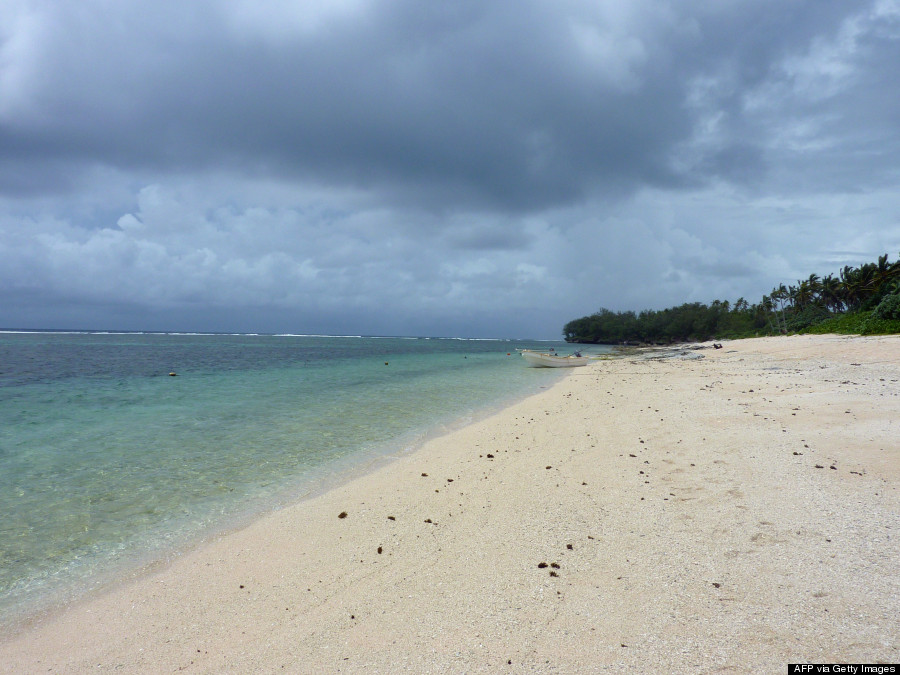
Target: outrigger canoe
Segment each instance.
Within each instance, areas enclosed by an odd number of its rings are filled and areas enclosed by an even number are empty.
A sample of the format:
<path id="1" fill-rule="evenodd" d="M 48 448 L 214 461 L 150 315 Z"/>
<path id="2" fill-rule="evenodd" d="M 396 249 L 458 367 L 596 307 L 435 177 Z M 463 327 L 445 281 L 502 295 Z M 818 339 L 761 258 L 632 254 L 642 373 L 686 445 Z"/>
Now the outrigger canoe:
<path id="1" fill-rule="evenodd" d="M 585 366 L 591 361 L 590 357 L 584 356 L 578 353 L 571 355 L 563 356 L 546 352 L 540 352 L 532 350 L 522 349 L 520 353 L 530 367 L 553 367 L 551 368 Z"/>

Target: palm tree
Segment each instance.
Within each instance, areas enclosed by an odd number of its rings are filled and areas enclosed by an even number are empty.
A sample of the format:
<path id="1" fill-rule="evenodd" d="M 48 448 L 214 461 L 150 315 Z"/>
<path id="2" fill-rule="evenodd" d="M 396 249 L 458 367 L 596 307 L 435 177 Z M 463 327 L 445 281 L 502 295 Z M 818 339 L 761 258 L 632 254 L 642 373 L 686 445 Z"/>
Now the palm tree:
<path id="1" fill-rule="evenodd" d="M 804 280 L 798 280 L 798 286 L 793 288 L 797 307 L 801 310 L 811 303 L 813 296 L 811 287 L 808 281 Z"/>
<path id="2" fill-rule="evenodd" d="M 778 302 L 778 308 L 781 314 L 781 323 L 779 327 L 780 332 L 786 332 L 786 321 L 784 304 L 786 299 L 790 296 L 784 284 L 781 284 L 772 290 L 770 294 L 771 299 Z"/>
<path id="3" fill-rule="evenodd" d="M 843 311 L 844 304 L 841 295 L 842 291 L 840 281 L 830 274 L 821 280 L 821 296 L 826 308 L 832 311 L 839 312 Z"/>
<path id="4" fill-rule="evenodd" d="M 773 298 L 769 295 L 764 295 L 759 305 L 755 306 L 758 314 L 761 313 L 765 321 L 771 328 L 773 332 L 778 332 L 779 330 L 777 313 L 775 311 L 775 306 Z"/>
<path id="5" fill-rule="evenodd" d="M 843 297 L 848 309 L 855 308 L 861 303 L 863 296 L 863 283 L 860 269 L 853 268 L 849 266 L 846 266 L 840 271 L 841 283 L 843 290 Z"/>
<path id="6" fill-rule="evenodd" d="M 890 272 L 891 266 L 888 262 L 888 254 L 883 254 L 885 255 L 879 256 L 876 268 L 877 276 L 880 278 L 887 276 Z"/>
<path id="7" fill-rule="evenodd" d="M 822 293 L 822 285 L 820 277 L 815 274 L 810 274 L 809 278 L 806 281 L 811 303 L 822 304 L 821 291 Z"/>
<path id="8" fill-rule="evenodd" d="M 893 284 L 894 292 L 900 292 L 900 257 L 898 260 L 891 264 L 889 270 L 888 275 L 889 283 Z"/>
<path id="9" fill-rule="evenodd" d="M 878 267 L 872 263 L 868 263 L 859 267 L 858 276 L 860 300 L 860 305 L 874 295 L 878 291 L 877 277 Z"/>
<path id="10" fill-rule="evenodd" d="M 888 263 L 888 255 L 885 254 L 878 257 L 878 261 L 874 271 L 874 292 L 880 295 L 882 290 L 895 278 L 900 278 L 900 261 L 893 263 Z"/>
<path id="11" fill-rule="evenodd" d="M 787 289 L 787 297 L 794 314 L 797 311 L 799 303 L 799 288 L 796 286 L 789 286 Z"/>

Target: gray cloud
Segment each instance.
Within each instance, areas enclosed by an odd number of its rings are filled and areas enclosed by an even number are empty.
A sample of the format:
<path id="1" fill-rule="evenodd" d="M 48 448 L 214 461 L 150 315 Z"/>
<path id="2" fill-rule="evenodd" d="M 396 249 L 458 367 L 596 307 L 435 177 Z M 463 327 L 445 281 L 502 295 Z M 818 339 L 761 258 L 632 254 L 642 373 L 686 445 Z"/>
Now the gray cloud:
<path id="1" fill-rule="evenodd" d="M 900 100 L 892 81 L 900 49 L 900 4 L 897 0 L 709 3 L 485 0 L 445 5 L 404 0 L 251 3 L 247 1 L 60 3 L 14 0 L 0 8 L 0 285 L 0 323 L 42 325 L 110 317 L 130 324 L 144 319 L 209 322 L 225 330 L 230 306 L 262 330 L 285 322 L 341 332 L 448 332 L 554 334 L 566 320 L 605 306 L 642 308 L 720 297 L 757 297 L 775 283 L 861 261 L 839 251 L 859 251 L 862 260 L 900 249 L 897 200 Z"/>
<path id="2" fill-rule="evenodd" d="M 129 168 L 180 169 L 227 165 L 243 170 L 323 177 L 330 181 L 423 193 L 443 201 L 455 197 L 511 208 L 528 208 L 569 200 L 588 190 L 619 189 L 646 181 L 666 183 L 677 178 L 665 160 L 672 143 L 688 137 L 692 120 L 679 106 L 688 73 L 674 73 L 671 55 L 680 48 L 693 51 L 703 42 L 696 24 L 654 3 L 636 3 L 627 10 L 613 4 L 520 2 L 471 3 L 450 11 L 410 2 L 356 3 L 359 14 L 324 17 L 319 30 L 307 31 L 301 18 L 294 33 L 276 24 L 280 17 L 255 16 L 242 3 L 200 3 L 186 13 L 183 4 L 160 3 L 149 16 L 129 3 L 102 6 L 107 20 L 95 23 L 101 8 L 91 3 L 54 7 L 54 14 L 36 13 L 30 33 L 21 38 L 31 47 L 4 80 L 20 83 L 6 106 L 14 114 L 0 142 L 10 156 L 42 157 L 60 162 L 93 161 Z"/>

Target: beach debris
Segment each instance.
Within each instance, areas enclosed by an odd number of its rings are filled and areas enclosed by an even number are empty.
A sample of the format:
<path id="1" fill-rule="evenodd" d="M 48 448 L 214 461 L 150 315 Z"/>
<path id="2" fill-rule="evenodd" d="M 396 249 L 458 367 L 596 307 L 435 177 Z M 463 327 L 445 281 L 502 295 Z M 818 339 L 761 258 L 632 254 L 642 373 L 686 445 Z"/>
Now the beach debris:
<path id="1" fill-rule="evenodd" d="M 393 521 L 394 521 L 397 519 L 393 516 L 387 516 L 387 519 Z"/>
<path id="2" fill-rule="evenodd" d="M 822 465 L 817 464 L 816 463 L 815 468 L 819 469 L 823 469 L 825 467 Z"/>
<path id="3" fill-rule="evenodd" d="M 687 351 L 680 348 L 664 350 L 659 353 L 650 354 L 641 356 L 641 360 L 656 360 L 669 359 L 692 360 L 704 359 L 704 355 L 697 353 L 696 350 Z M 636 360 L 631 363 L 638 363 Z"/>
<path id="4" fill-rule="evenodd" d="M 721 587 L 721 583 L 717 582 L 712 582 L 712 584 L 715 588 L 719 588 Z"/>
<path id="5" fill-rule="evenodd" d="M 423 477 L 427 477 L 428 475 L 428 474 L 423 472 L 421 475 Z"/>
<path id="6" fill-rule="evenodd" d="M 567 550 L 573 550 L 573 544 L 570 543 L 566 545 Z"/>
<path id="7" fill-rule="evenodd" d="M 493 459 L 494 457 L 494 455 L 489 453 L 485 456 L 489 459 Z"/>
<path id="8" fill-rule="evenodd" d="M 546 562 L 542 562 L 538 564 L 538 568 L 541 569 L 548 567 L 548 565 Z"/>
<path id="9" fill-rule="evenodd" d="M 549 573 L 550 576 L 553 577 L 557 577 L 559 576 L 558 573 L 553 570 L 552 569 Z"/>
<path id="10" fill-rule="evenodd" d="M 338 516 L 339 519 L 343 519 L 347 517 L 348 515 L 349 514 L 345 511 L 342 511 Z"/>
<path id="11" fill-rule="evenodd" d="M 550 465 L 546 466 L 545 468 L 548 470 L 552 468 L 552 466 Z"/>
<path id="12" fill-rule="evenodd" d="M 177 373 L 173 371 L 171 373 L 170 371 L 168 375 L 171 377 L 173 377 L 177 376 Z"/>
<path id="13" fill-rule="evenodd" d="M 550 563 L 550 567 L 554 569 L 560 569 L 560 565 L 558 563 L 554 562 L 552 563 Z"/>
<path id="14" fill-rule="evenodd" d="M 377 549 L 377 553 L 380 554 L 382 554 L 383 551 L 383 547 L 381 546 L 380 545 Z"/>

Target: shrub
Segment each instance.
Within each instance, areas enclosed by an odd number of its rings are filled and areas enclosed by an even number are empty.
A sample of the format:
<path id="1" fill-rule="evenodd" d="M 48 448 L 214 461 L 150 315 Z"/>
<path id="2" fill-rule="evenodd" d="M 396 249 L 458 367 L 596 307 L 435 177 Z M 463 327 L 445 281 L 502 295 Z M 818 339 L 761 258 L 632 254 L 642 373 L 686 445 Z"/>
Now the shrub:
<path id="1" fill-rule="evenodd" d="M 797 314 L 787 319 L 787 329 L 790 333 L 804 330 L 822 323 L 832 317 L 831 313 L 826 309 L 815 305 L 811 305 L 806 307 Z"/>
<path id="2" fill-rule="evenodd" d="M 885 296 L 880 302 L 874 310 L 873 317 L 885 320 L 900 320 L 900 293 L 896 293 Z"/>
<path id="3" fill-rule="evenodd" d="M 865 323 L 869 316 L 869 313 L 849 313 L 835 316 L 821 323 L 815 325 L 803 330 L 802 333 L 821 334 L 842 334 L 857 335 L 863 333 Z"/>
<path id="4" fill-rule="evenodd" d="M 900 319 L 882 319 L 875 316 L 874 311 L 863 324 L 862 334 L 869 335 L 900 334 Z"/>

